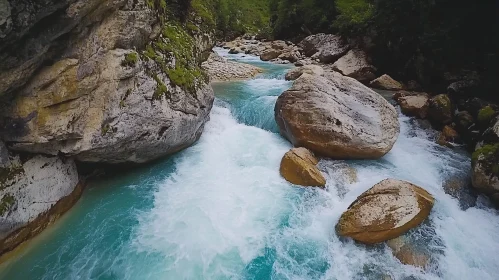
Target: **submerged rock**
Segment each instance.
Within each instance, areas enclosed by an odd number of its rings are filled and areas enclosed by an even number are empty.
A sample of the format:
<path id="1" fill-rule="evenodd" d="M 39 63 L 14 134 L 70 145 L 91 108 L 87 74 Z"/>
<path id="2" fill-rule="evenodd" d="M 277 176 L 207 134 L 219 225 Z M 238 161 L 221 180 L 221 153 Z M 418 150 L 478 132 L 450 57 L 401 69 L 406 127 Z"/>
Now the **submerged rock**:
<path id="1" fill-rule="evenodd" d="M 8 165 L 1 168 L 0 187 L 0 254 L 4 253 L 13 249 L 19 244 L 41 232 L 45 227 L 70 208 L 78 199 L 82 190 L 82 185 L 78 185 L 79 179 L 74 161 L 70 159 L 61 159 L 57 157 L 48 157 L 39 155 L 31 158 L 24 162 L 20 161 L 18 157 L 14 157 Z"/>
<path id="2" fill-rule="evenodd" d="M 333 63 L 339 58 L 345 54 L 349 49 L 349 45 L 339 36 L 331 34 L 326 34 L 322 33 L 309 36 L 302 40 L 299 44 L 306 56 L 316 58 L 323 63 Z"/>
<path id="3" fill-rule="evenodd" d="M 399 236 L 423 222 L 429 215 L 434 203 L 434 199 L 431 194 L 419 187 L 408 182 L 392 179 L 386 179 L 377 184 L 357 198 L 342 215 L 336 227 L 336 231 L 338 235 L 352 238 L 357 241 L 368 244 L 373 244 L 389 240 Z"/>
<path id="4" fill-rule="evenodd" d="M 381 157 L 390 151 L 398 136 L 400 130 L 397 113 L 394 107 L 380 95 L 353 79 L 334 72 L 326 72 L 323 76 L 304 74 L 294 82 L 293 86 L 279 97 L 275 106 L 275 117 L 281 133 L 285 137 L 297 147 L 305 147 L 317 154 L 335 159 L 373 159 Z"/>
<path id="5" fill-rule="evenodd" d="M 202 63 L 202 67 L 206 70 L 212 81 L 228 81 L 233 80 L 246 79 L 251 78 L 262 72 L 262 69 L 252 65 L 228 60 L 222 57 L 215 53 L 211 53 L 208 60 Z"/>
<path id="6" fill-rule="evenodd" d="M 289 81 L 290 80 L 295 80 L 299 78 L 304 73 L 312 75 L 317 75 L 321 76 L 324 74 L 324 70 L 321 66 L 315 65 L 305 65 L 305 66 L 294 68 L 288 71 L 285 76 L 285 79 Z"/>
<path id="7" fill-rule="evenodd" d="M 403 85 L 386 74 L 385 74 L 372 81 L 368 84 L 374 88 L 388 90 L 401 90 L 403 87 Z"/>
<path id="8" fill-rule="evenodd" d="M 280 174 L 288 181 L 296 185 L 307 186 L 315 186 L 324 187 L 326 184 L 326 180 L 317 167 L 318 160 L 314 156 L 307 148 L 293 148 L 284 155 L 280 165 Z"/>
<path id="9" fill-rule="evenodd" d="M 361 50 L 353 49 L 336 61 L 333 65 L 333 69 L 343 74 L 343 75 L 357 79 L 359 81 L 367 83 L 375 78 L 377 76 L 373 73 L 376 72 L 376 68 L 370 64 L 367 54 Z"/>
<path id="10" fill-rule="evenodd" d="M 387 241 L 388 247 L 392 250 L 393 254 L 401 263 L 406 265 L 410 265 L 424 269 L 429 265 L 430 256 L 422 252 L 418 252 L 407 240 L 403 235 L 394 239 Z"/>

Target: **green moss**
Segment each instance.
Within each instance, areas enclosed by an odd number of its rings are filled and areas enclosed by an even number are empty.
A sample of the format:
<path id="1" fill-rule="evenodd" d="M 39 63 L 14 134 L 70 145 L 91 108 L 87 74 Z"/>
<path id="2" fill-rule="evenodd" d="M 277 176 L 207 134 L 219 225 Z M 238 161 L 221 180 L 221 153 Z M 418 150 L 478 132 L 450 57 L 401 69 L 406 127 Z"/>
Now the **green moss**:
<path id="1" fill-rule="evenodd" d="M 22 166 L 12 166 L 10 167 L 4 168 L 0 168 L 0 190 L 2 190 L 10 186 L 11 181 L 15 179 L 17 175 L 23 174 L 24 170 Z"/>
<path id="2" fill-rule="evenodd" d="M 177 86 L 194 95 L 199 85 L 207 81 L 206 76 L 200 66 L 199 59 L 197 55 L 194 38 L 189 34 L 181 24 L 174 22 L 166 22 L 163 27 L 161 36 L 147 46 L 143 53 L 144 58 L 154 61 L 158 67 L 149 71 L 157 83 L 157 87 L 153 96 L 154 101 L 165 97 L 169 98 L 171 94 L 162 80 L 158 78 L 158 68 L 169 77 L 170 83 L 173 87 Z"/>
<path id="3" fill-rule="evenodd" d="M 216 24 L 214 15 L 211 13 L 210 9 L 207 8 L 205 4 L 202 0 L 192 0 L 191 5 L 192 10 L 203 20 L 203 23 L 207 24 L 211 27 L 214 27 Z"/>
<path id="4" fill-rule="evenodd" d="M 125 67 L 131 67 L 135 66 L 138 61 L 139 58 L 137 53 L 136 52 L 132 52 L 127 54 L 126 54 L 124 59 L 121 64 Z"/>
<path id="5" fill-rule="evenodd" d="M 102 126 L 101 131 L 101 135 L 104 136 L 109 132 L 111 131 L 111 126 L 108 124 L 106 124 Z"/>
<path id="6" fill-rule="evenodd" d="M 477 119 L 480 123 L 488 123 L 492 119 L 496 112 L 495 111 L 492 107 L 488 106 L 486 106 L 479 111 Z"/>
<path id="7" fill-rule="evenodd" d="M 14 204 L 15 204 L 15 197 L 10 194 L 5 194 L 1 200 L 0 201 L 0 216 L 3 216 L 4 214 L 9 212 Z"/>
<path id="8" fill-rule="evenodd" d="M 472 159 L 474 163 L 480 159 L 482 155 L 484 157 L 480 160 L 482 164 L 486 171 L 499 176 L 499 143 L 494 144 L 485 145 L 481 148 L 476 150 L 472 155 Z"/>

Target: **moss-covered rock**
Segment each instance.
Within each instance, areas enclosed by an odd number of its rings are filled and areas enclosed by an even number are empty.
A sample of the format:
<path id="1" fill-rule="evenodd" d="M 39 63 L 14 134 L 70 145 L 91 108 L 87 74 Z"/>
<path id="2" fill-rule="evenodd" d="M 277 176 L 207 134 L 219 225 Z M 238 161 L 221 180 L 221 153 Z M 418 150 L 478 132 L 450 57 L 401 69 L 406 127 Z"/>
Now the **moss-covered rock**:
<path id="1" fill-rule="evenodd" d="M 5 194 L 0 200 L 0 217 L 5 215 L 6 214 L 11 210 L 15 203 L 15 199 L 13 195 L 8 193 L 9 194 Z"/>
<path id="2" fill-rule="evenodd" d="M 474 152 L 472 156 L 472 181 L 473 187 L 482 192 L 489 195 L 498 206 L 499 204 L 499 200 L 497 200 L 499 192 L 499 143 L 494 144 L 485 145 Z"/>
<path id="3" fill-rule="evenodd" d="M 136 65 L 138 61 L 139 57 L 137 53 L 136 52 L 133 52 L 126 54 L 124 59 L 122 62 L 122 66 L 128 67 L 132 67 Z"/>
<path id="4" fill-rule="evenodd" d="M 486 124 L 490 123 L 490 122 L 496 114 L 496 112 L 491 106 L 487 106 L 479 110 L 477 118 L 477 121 L 482 124 Z"/>
<path id="5" fill-rule="evenodd" d="M 444 94 L 440 94 L 430 99 L 428 113 L 428 117 L 436 126 L 441 126 L 452 123 L 453 112 L 452 103 L 448 95 Z"/>

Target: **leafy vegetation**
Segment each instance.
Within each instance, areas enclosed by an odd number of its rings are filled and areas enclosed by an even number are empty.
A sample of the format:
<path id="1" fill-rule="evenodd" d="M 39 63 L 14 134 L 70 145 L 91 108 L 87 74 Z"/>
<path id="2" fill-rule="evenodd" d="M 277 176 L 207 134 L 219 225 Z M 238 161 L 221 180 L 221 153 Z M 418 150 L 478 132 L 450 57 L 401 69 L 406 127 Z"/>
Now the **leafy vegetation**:
<path id="1" fill-rule="evenodd" d="M 136 52 L 133 52 L 126 54 L 124 59 L 121 64 L 126 67 L 131 67 L 135 66 L 138 61 L 138 55 Z"/>
<path id="2" fill-rule="evenodd" d="M 0 216 L 2 216 L 10 211 L 12 207 L 15 203 L 15 198 L 10 194 L 5 194 L 0 201 Z"/>

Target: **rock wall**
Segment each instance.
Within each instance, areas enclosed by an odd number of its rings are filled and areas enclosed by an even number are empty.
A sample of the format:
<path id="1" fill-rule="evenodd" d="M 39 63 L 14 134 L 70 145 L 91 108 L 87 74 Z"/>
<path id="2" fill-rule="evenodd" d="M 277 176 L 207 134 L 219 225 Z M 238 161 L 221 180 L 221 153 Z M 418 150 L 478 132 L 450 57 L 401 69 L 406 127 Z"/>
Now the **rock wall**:
<path id="1" fill-rule="evenodd" d="M 73 160 L 56 157 L 35 156 L 21 162 L 19 155 L 5 158 L 5 152 L 2 152 L 2 160 L 3 164 L 0 169 L 0 254 L 10 250 L 28 238 L 38 233 L 57 217 L 70 208 L 74 203 L 81 193 L 81 186 L 78 186 L 79 180 L 75 162 Z"/>
<path id="2" fill-rule="evenodd" d="M 183 23 L 168 18 L 144 1 L 102 1 L 50 1 L 44 6 L 28 1 L 22 1 L 29 9 L 16 15 L 14 8 L 11 13 L 12 27 L 7 32 L 0 48 L 2 60 L 7 61 L 0 70 L 0 92 L 8 95 L 6 110 L 2 113 L 3 119 L 2 137 L 12 149 L 25 152 L 72 156 L 81 161 L 114 163 L 131 162 L 145 162 L 180 150 L 190 145 L 198 139 L 208 118 L 214 97 L 200 66 L 203 54 L 214 45 L 210 33 L 201 29 L 186 31 Z M 37 20 L 16 23 L 23 12 Z"/>

